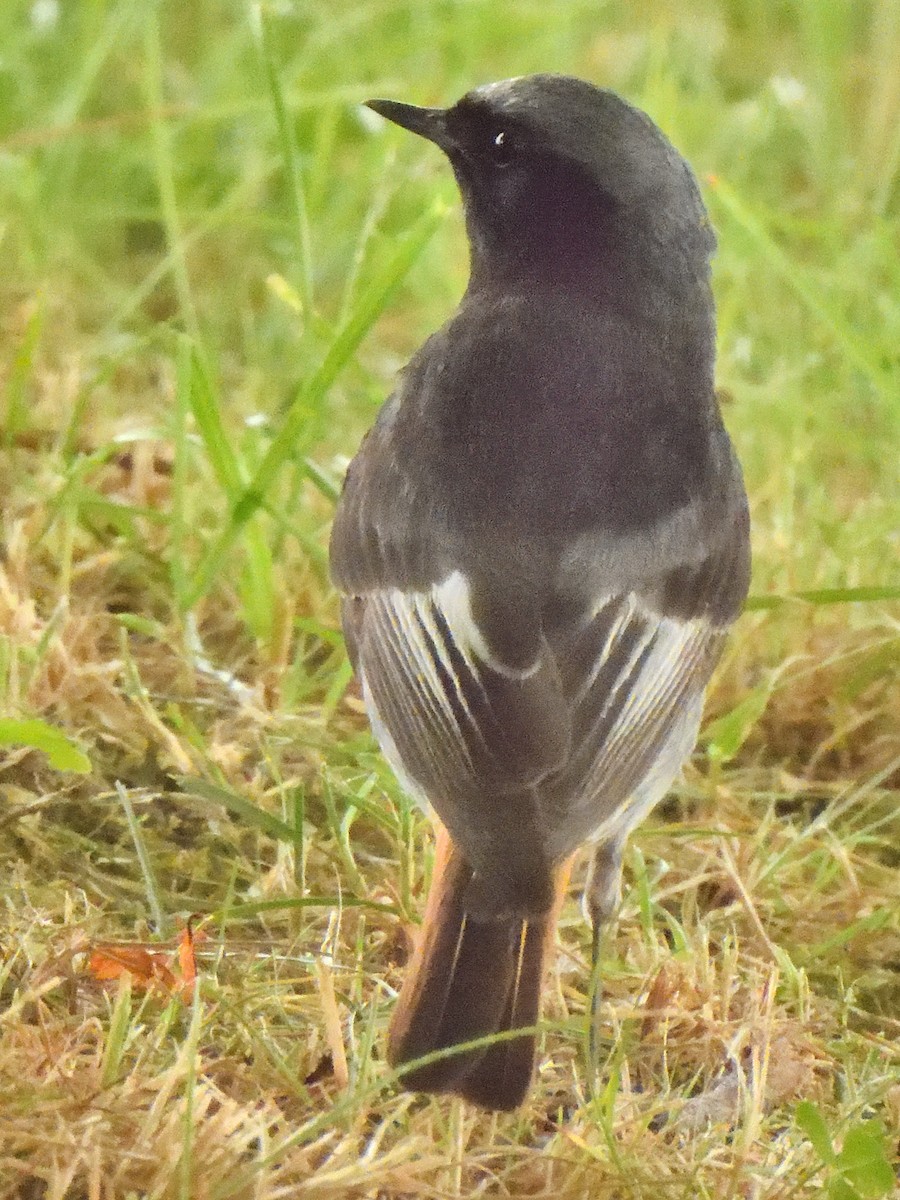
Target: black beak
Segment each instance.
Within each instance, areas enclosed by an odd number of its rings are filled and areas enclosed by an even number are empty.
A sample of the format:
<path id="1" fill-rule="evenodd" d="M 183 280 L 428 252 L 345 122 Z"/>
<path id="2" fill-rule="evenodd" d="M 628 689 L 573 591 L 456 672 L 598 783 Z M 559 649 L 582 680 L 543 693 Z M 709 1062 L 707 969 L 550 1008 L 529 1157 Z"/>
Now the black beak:
<path id="1" fill-rule="evenodd" d="M 395 101 L 382 99 L 374 99 L 366 102 L 366 106 L 388 120 L 431 141 L 447 153 L 454 144 L 447 128 L 447 113 L 445 109 L 420 107 Z"/>

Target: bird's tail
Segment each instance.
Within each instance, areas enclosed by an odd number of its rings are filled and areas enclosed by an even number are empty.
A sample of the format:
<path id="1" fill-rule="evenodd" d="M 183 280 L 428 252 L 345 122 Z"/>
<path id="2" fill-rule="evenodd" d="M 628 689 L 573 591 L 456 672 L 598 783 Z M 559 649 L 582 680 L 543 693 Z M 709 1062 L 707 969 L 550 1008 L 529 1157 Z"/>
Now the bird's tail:
<path id="1" fill-rule="evenodd" d="M 528 919 L 518 916 L 476 920 L 465 908 L 465 894 L 473 873 L 443 828 L 439 826 L 433 876 L 419 942 L 396 1006 L 388 1039 L 388 1058 L 397 1067 L 429 1054 L 490 1035 L 533 1027 L 538 1021 L 545 960 L 554 935 L 558 913 L 568 881 L 568 863 L 558 869 L 554 883 L 555 903 L 547 913 Z M 487 1046 L 452 1054 L 404 1073 L 402 1084 L 414 1091 L 455 1093 L 485 1108 L 508 1111 L 523 1103 L 534 1069 L 535 1033 L 525 1032 L 518 1036 L 501 1040 Z"/>

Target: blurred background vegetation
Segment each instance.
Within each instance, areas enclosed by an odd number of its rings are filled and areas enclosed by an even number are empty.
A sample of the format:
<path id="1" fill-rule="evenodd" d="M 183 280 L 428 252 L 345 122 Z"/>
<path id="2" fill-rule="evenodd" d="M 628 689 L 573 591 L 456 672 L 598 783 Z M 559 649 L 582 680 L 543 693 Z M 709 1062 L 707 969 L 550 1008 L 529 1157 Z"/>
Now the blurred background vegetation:
<path id="1" fill-rule="evenodd" d="M 226 0 L 7 0 L 0 8 L 0 738 L 1 943 L 0 1156 L 16 1165 L 0 1197 L 259 1194 L 316 1180 L 326 1195 L 647 1195 L 888 1195 L 883 1174 L 857 1178 L 839 1154 L 848 1131 L 885 1164 L 882 1136 L 900 1116 L 896 1068 L 900 918 L 896 898 L 900 685 L 897 468 L 900 428 L 900 5 L 894 0 L 558 0 L 278 0 L 262 5 Z M 505 1151 L 491 1122 L 436 1101 L 417 1108 L 381 1084 L 380 1044 L 399 962 L 400 927 L 418 914 L 428 858 L 424 830 L 373 749 L 345 661 L 324 550 L 342 470 L 410 352 L 449 314 L 466 283 L 466 250 L 452 177 L 439 153 L 359 107 L 371 95 L 446 105 L 479 82 L 541 70 L 579 74 L 645 107 L 697 169 L 720 241 L 715 271 L 724 413 L 745 468 L 754 515 L 754 593 L 710 697 L 711 722 L 685 784 L 631 853 L 630 894 L 607 969 L 610 1062 L 599 1098 L 586 1093 L 580 1051 L 586 941 L 572 907 L 537 1107 L 504 1125 Z M 89 940 L 172 935 L 179 913 L 214 913 L 203 1008 L 188 1019 L 147 997 L 133 1008 L 82 978 Z M 757 1018 L 798 1074 L 767 1100 L 760 1078 L 726 1154 L 721 1129 L 688 1145 L 660 1141 L 653 1122 L 758 1044 L 746 1032 Z M 633 1017 L 649 995 L 692 1017 L 681 1040 Z M 778 1144 L 779 1107 L 802 1095 L 822 1106 L 790 1125 L 797 1137 Z M 61 771 L 38 750 L 55 732 L 69 749 Z M 158 1159 L 114 1152 L 139 1129 Z M 349 1083 L 315 1067 L 341 1052 L 349 1052 Z M 367 1120 L 385 1122 L 366 1166 Z"/>

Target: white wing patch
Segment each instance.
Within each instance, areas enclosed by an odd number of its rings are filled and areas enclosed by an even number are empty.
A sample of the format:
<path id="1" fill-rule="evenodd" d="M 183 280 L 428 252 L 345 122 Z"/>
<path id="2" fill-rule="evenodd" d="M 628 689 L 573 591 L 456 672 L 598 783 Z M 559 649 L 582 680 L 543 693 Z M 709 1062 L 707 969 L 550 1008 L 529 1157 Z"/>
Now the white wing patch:
<path id="1" fill-rule="evenodd" d="M 467 578 L 461 571 L 455 570 L 441 583 L 431 589 L 430 596 L 432 603 L 441 611 L 448 626 L 452 630 L 455 646 L 470 666 L 475 667 L 476 659 L 494 671 L 513 679 L 525 679 L 539 670 L 541 663 L 540 655 L 536 658 L 534 663 L 523 669 L 514 668 L 500 661 L 491 651 L 472 614 L 471 599 L 471 587 Z"/>

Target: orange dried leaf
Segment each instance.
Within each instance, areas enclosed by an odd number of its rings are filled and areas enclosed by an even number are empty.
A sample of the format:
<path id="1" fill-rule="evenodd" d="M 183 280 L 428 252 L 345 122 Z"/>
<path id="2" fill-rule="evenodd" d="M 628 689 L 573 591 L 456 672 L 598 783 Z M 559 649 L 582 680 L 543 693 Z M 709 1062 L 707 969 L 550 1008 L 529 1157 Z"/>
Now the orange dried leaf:
<path id="1" fill-rule="evenodd" d="M 177 956 L 183 983 L 188 984 L 193 982 L 196 977 L 196 963 L 193 938 L 190 929 L 185 929 L 179 938 Z"/>
<path id="2" fill-rule="evenodd" d="M 104 980 L 121 978 L 125 973 L 130 974 L 136 984 L 147 989 L 157 976 L 158 970 L 158 955 L 152 954 L 141 946 L 97 946 L 91 953 L 88 963 L 88 969 L 94 978 Z"/>
<path id="3" fill-rule="evenodd" d="M 659 970 L 650 987 L 644 1006 L 645 1014 L 641 1029 L 641 1038 L 645 1039 L 649 1037 L 664 1018 L 665 1012 L 677 991 L 677 983 L 672 976 L 665 963 Z"/>
<path id="4" fill-rule="evenodd" d="M 177 957 L 181 979 L 180 993 L 186 1002 L 192 997 L 197 974 L 195 950 L 196 941 L 204 940 L 205 934 L 201 931 L 194 932 L 190 920 L 178 939 Z"/>
<path id="5" fill-rule="evenodd" d="M 197 975 L 195 944 L 206 937 L 202 930 L 194 931 L 192 917 L 180 936 L 174 950 L 165 953 L 150 950 L 139 944 L 101 944 L 93 948 L 88 961 L 88 971 L 98 981 L 113 981 L 128 973 L 137 987 L 145 989 L 155 985 L 189 1003 L 192 997 Z"/>
<path id="6" fill-rule="evenodd" d="M 98 947 L 92 951 L 88 965 L 89 970 L 96 979 L 105 981 L 118 979 L 126 971 L 136 978 L 148 981 L 152 973 L 152 963 L 150 954 L 145 950 L 137 948 L 119 947 Z"/>
<path id="7" fill-rule="evenodd" d="M 170 992 L 176 992 L 178 987 L 176 979 L 174 975 L 163 956 L 159 954 L 153 954 L 153 979 Z"/>
<path id="8" fill-rule="evenodd" d="M 131 975 L 136 986 L 147 988 L 156 982 L 168 989 L 175 988 L 175 979 L 163 956 L 151 952 L 140 946 L 116 945 L 97 946 L 91 953 L 88 964 L 89 972 L 99 981 L 116 980 L 126 973 Z"/>

